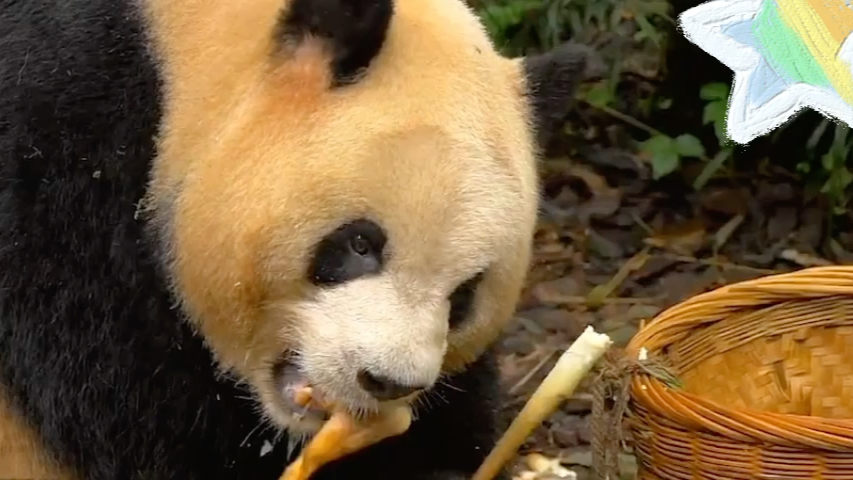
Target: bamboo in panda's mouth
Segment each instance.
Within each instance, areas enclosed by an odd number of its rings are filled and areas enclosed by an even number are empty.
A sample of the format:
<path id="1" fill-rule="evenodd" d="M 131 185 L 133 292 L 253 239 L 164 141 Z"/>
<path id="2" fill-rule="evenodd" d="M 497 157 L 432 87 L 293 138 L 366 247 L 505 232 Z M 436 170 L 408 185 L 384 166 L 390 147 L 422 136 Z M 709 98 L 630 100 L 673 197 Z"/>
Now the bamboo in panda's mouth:
<path id="1" fill-rule="evenodd" d="M 287 467 L 280 480 L 309 480 L 322 466 L 361 450 L 384 439 L 402 434 L 409 429 L 412 419 L 411 407 L 406 404 L 394 405 L 371 417 L 357 420 L 344 409 L 328 403 L 314 396 L 312 388 L 307 386 L 295 390 L 294 401 L 302 407 L 317 406 L 331 413 L 330 417 L 300 453 L 297 459 Z"/>

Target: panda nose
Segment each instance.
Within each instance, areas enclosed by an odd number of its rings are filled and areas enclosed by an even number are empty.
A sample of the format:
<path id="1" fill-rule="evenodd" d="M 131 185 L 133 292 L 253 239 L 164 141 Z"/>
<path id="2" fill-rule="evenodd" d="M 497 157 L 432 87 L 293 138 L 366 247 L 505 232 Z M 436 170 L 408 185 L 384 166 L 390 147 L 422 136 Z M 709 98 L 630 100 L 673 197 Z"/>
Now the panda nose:
<path id="1" fill-rule="evenodd" d="M 415 385 L 406 385 L 402 384 L 383 376 L 375 375 L 366 370 L 361 370 L 357 375 L 357 379 L 362 388 L 379 401 L 387 401 L 399 399 L 413 393 L 426 388 L 425 384 L 421 386 Z"/>

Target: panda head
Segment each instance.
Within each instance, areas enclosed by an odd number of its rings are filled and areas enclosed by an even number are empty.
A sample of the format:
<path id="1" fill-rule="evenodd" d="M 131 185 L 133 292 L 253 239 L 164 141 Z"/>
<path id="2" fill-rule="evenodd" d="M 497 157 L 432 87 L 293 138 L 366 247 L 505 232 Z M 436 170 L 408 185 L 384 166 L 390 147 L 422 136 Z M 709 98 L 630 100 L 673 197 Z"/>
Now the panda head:
<path id="1" fill-rule="evenodd" d="M 586 63 L 583 52 L 567 46 L 537 57 L 510 59 L 498 55 L 477 18 L 461 0 L 144 0 L 152 49 L 163 77 L 164 115 L 147 203 L 157 241 L 175 296 L 222 366 L 252 385 L 267 415 L 282 427 L 309 432 L 321 425 L 320 416 L 300 416 L 288 397 L 291 387 L 305 381 L 327 398 L 363 414 L 391 401 L 409 401 L 478 357 L 500 332 L 514 310 L 529 262 L 538 196 L 535 159 L 542 140 L 559 118 Z"/>

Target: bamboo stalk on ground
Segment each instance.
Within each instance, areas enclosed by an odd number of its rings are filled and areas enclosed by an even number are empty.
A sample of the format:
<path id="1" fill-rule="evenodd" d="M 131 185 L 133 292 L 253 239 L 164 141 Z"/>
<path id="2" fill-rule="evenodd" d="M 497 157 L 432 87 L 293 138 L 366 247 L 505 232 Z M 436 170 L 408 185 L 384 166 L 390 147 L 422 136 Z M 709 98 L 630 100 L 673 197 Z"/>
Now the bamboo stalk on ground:
<path id="1" fill-rule="evenodd" d="M 597 333 L 589 326 L 578 339 L 563 353 L 545 379 L 539 386 L 471 480 L 492 480 L 502 468 L 516 453 L 519 447 L 531 432 L 556 410 L 562 401 L 571 396 L 578 385 L 613 342 L 607 335 Z M 389 411 L 361 423 L 356 421 L 344 411 L 336 411 L 304 449 L 296 460 L 287 467 L 280 480 L 307 480 L 324 465 L 360 450 L 387 438 L 401 434 L 408 430 L 412 420 L 412 412 L 408 405 L 397 405 Z M 310 389 L 297 393 L 297 402 L 307 404 L 312 401 Z M 323 405 L 329 409 L 334 407 Z"/>
<path id="2" fill-rule="evenodd" d="M 531 432 L 558 408 L 561 402 L 571 396 L 579 384 L 612 344 L 612 340 L 605 334 L 598 334 L 592 327 L 588 327 L 561 356 L 555 365 L 527 402 L 505 433 L 472 478 L 472 480 L 492 480 L 500 471 L 506 463 L 516 455 L 518 449 Z"/>

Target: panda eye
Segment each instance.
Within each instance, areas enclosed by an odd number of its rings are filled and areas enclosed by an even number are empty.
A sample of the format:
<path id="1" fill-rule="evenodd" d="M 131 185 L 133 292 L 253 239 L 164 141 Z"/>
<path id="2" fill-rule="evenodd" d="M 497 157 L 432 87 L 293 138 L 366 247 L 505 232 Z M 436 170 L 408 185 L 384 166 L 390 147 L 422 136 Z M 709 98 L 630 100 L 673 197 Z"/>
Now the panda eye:
<path id="1" fill-rule="evenodd" d="M 373 221 L 365 219 L 361 219 L 343 224 L 325 236 L 317 245 L 309 269 L 308 278 L 314 285 L 323 286 L 335 286 L 368 275 L 374 275 L 381 272 L 385 260 L 383 252 L 387 239 L 383 229 Z"/>
<path id="2" fill-rule="evenodd" d="M 449 298 L 450 304 L 449 322 L 451 330 L 462 324 L 470 315 L 477 289 L 483 278 L 485 272 L 480 272 L 458 286 L 451 294 Z"/>
<path id="3" fill-rule="evenodd" d="M 354 252 L 360 255 L 364 256 L 370 254 L 370 242 L 363 236 L 359 234 L 351 238 L 350 242 L 350 246 Z"/>

